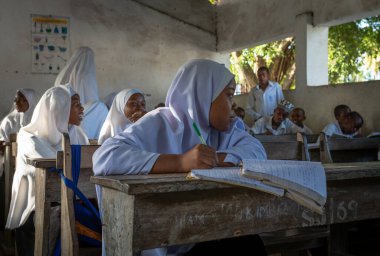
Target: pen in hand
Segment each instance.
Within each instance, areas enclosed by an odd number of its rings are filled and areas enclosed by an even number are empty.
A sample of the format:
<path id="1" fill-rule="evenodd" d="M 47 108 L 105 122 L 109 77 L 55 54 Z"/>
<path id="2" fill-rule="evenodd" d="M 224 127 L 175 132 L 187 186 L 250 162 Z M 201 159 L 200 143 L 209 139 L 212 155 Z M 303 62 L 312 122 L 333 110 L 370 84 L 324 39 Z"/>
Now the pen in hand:
<path id="1" fill-rule="evenodd" d="M 198 137 L 199 137 L 202 144 L 207 145 L 206 141 L 204 139 L 201 134 L 199 129 L 196 123 L 194 121 L 193 123 L 193 127 Z"/>

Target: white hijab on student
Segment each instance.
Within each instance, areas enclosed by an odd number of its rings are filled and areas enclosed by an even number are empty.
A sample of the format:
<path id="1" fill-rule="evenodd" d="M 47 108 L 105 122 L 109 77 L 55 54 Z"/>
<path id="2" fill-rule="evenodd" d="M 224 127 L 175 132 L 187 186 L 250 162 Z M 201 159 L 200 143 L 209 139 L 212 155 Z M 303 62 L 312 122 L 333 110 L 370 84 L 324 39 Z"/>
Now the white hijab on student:
<path id="1" fill-rule="evenodd" d="M 20 128 L 26 125 L 30 122 L 35 107 L 39 99 L 39 95 L 32 89 L 26 88 L 22 88 L 17 91 L 23 94 L 28 102 L 29 107 L 26 112 L 18 112 L 14 105 L 13 106 L 9 114 L 1 121 L 0 130 L 0 140 L 9 141 L 9 135 L 12 133 L 17 133 Z"/>
<path id="2" fill-rule="evenodd" d="M 201 132 L 207 143 L 219 152 L 227 153 L 226 162 L 238 163 L 245 158 L 252 158 L 261 159 L 267 157 L 261 144 L 246 132 L 237 128 L 232 123 L 229 131 L 221 132 L 211 128 L 209 122 L 209 112 L 212 103 L 234 77 L 222 64 L 207 60 L 193 60 L 182 66 L 179 70 L 167 94 L 165 107 L 156 109 L 148 113 L 121 133 L 107 140 L 95 153 L 93 158 L 95 175 L 130 174 L 149 174 L 160 153 L 171 154 L 182 154 L 201 142 L 192 125 L 193 121 L 199 125 Z"/>
<path id="3" fill-rule="evenodd" d="M 124 89 L 117 94 L 112 104 L 106 119 L 100 132 L 99 139 L 99 144 L 102 144 L 107 138 L 112 137 L 116 135 L 126 129 L 132 122 L 125 116 L 124 109 L 126 104 L 131 96 L 137 93 L 144 94 L 140 90 L 136 89 Z"/>
<path id="4" fill-rule="evenodd" d="M 104 103 L 99 100 L 98 90 L 98 86 L 96 78 L 96 70 L 93 50 L 88 47 L 81 47 L 73 53 L 70 59 L 66 64 L 57 77 L 55 82 L 55 86 L 60 85 L 65 85 L 70 84 L 74 90 L 78 93 L 81 99 L 81 102 L 84 108 L 84 117 L 81 126 L 90 139 L 98 139 L 100 130 L 108 113 L 108 110 Z"/>
<path id="5" fill-rule="evenodd" d="M 35 207 L 35 167 L 26 164 L 26 158 L 52 158 L 56 157 L 56 152 L 61 149 L 61 145 L 62 133 L 69 133 L 71 142 L 73 144 L 89 144 L 88 140 L 78 126 L 73 126 L 70 132 L 69 132 L 68 123 L 70 113 L 71 101 L 71 95 L 67 88 L 58 85 L 47 90 L 41 98 L 36 107 L 31 120 L 30 124 L 20 129 L 17 139 L 18 142 L 16 164 L 16 171 L 14 175 L 12 189 L 12 198 L 10 206 L 6 228 L 13 229 L 23 225 Z M 74 135 L 72 140 L 72 132 Z"/>

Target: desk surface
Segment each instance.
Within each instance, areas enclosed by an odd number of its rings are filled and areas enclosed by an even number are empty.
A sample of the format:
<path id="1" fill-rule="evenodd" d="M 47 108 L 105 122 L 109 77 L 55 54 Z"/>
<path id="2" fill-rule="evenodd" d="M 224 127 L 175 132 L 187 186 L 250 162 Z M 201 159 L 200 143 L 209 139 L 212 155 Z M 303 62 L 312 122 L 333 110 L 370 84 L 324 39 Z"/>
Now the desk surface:
<path id="1" fill-rule="evenodd" d="M 348 222 L 367 219 L 380 218 L 380 162 L 367 162 L 361 163 L 328 164 L 324 165 L 326 171 L 328 196 L 324 215 L 316 214 L 286 198 L 274 196 L 260 191 L 213 182 L 198 180 L 186 180 L 186 174 L 142 175 L 91 177 L 92 182 L 101 185 L 103 190 L 103 223 L 107 254 L 114 255 L 120 254 L 131 255 L 139 250 L 170 245 L 192 243 L 250 234 L 255 234 L 302 227 L 308 227 Z"/>
<path id="2" fill-rule="evenodd" d="M 95 183 L 99 185 L 121 191 L 131 195 L 155 192 L 154 193 L 176 192 L 195 190 L 201 190 L 223 188 L 230 188 L 236 186 L 216 182 L 197 180 L 186 180 L 186 174 L 162 174 L 156 175 L 152 175 L 129 175 L 107 176 L 97 176 L 91 177 L 91 182 Z M 357 162 L 353 163 L 343 163 L 323 164 L 326 172 L 326 178 L 328 182 L 338 180 L 345 180 L 375 177 L 380 177 L 380 162 Z"/>

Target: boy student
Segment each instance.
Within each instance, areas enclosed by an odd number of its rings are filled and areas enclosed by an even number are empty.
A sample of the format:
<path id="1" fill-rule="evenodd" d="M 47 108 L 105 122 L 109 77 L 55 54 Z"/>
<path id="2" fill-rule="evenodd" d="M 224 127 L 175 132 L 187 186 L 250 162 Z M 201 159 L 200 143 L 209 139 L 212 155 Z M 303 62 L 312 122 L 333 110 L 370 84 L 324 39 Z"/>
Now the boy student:
<path id="1" fill-rule="evenodd" d="M 306 126 L 303 122 L 306 120 L 306 117 L 304 109 L 298 107 L 298 108 L 293 109 L 290 115 L 290 118 L 292 122 L 302 129 L 302 133 L 303 132 L 308 135 L 313 133 L 312 132 L 311 129 Z"/>
<path id="2" fill-rule="evenodd" d="M 94 175 L 122 175 L 166 173 L 185 173 L 193 169 L 204 168 L 208 169 L 218 166 L 233 166 L 239 164 L 243 158 L 266 159 L 266 153 L 260 142 L 234 125 L 239 121 L 232 113 L 232 100 L 236 86 L 234 77 L 223 65 L 210 60 L 192 60 L 180 68 L 167 93 L 165 107 L 156 109 L 148 113 L 121 133 L 106 140 L 93 156 L 94 170 Z M 248 240 L 234 239 L 224 239 L 205 246 L 205 251 L 194 255 L 245 255 L 264 248 L 250 243 L 258 236 L 247 236 Z M 152 255 L 166 255 L 166 247 L 149 250 Z M 194 122 L 199 128 L 200 136 L 196 132 L 193 127 Z M 101 192 L 98 187 L 98 199 L 101 203 Z M 212 252 L 205 252 L 209 248 Z M 197 244 L 193 249 L 199 248 Z M 205 143 L 201 144 L 201 138 Z M 236 244 L 230 241 L 236 241 Z"/>
<path id="3" fill-rule="evenodd" d="M 61 145 L 62 133 L 69 133 L 71 144 L 89 145 L 88 138 L 79 126 L 83 118 L 83 108 L 81 104 L 79 95 L 69 87 L 57 86 L 49 89 L 45 92 L 36 106 L 31 120 L 29 124 L 20 129 L 17 139 L 18 142 L 16 164 L 16 170 L 13 178 L 12 191 L 12 195 L 6 227 L 8 229 L 15 229 L 15 238 L 18 255 L 34 255 L 34 225 L 33 218 L 35 206 L 35 168 L 25 162 L 27 158 L 51 158 L 56 157 L 57 151 L 61 150 Z M 51 224 L 49 232 L 52 233 L 56 225 Z M 55 248 L 51 244 L 49 248 Z"/>
<path id="4" fill-rule="evenodd" d="M 272 116 L 264 117 L 256 121 L 254 125 L 250 130 L 255 134 L 278 135 L 289 134 L 293 134 L 298 132 L 302 132 L 302 129 L 293 123 L 287 118 L 290 111 L 295 107 L 291 103 L 285 100 L 282 100 L 275 109 Z"/>
<path id="5" fill-rule="evenodd" d="M 341 104 L 341 105 L 336 106 L 334 109 L 334 115 L 338 123 L 339 123 L 343 122 L 344 118 L 351 112 L 351 108 L 349 106 Z"/>
<path id="6" fill-rule="evenodd" d="M 323 131 L 327 136 L 331 136 L 335 135 L 344 137 L 349 138 L 357 137 L 359 129 L 361 128 L 364 122 L 363 118 L 362 117 L 358 112 L 354 111 L 349 113 L 343 118 L 341 122 L 335 122 L 328 125 L 323 129 Z"/>
<path id="7" fill-rule="evenodd" d="M 284 99 L 281 86 L 277 83 L 269 80 L 270 73 L 268 67 L 260 67 L 257 72 L 257 76 L 259 81 L 258 85 L 252 88 L 249 94 L 248 100 L 246 108 L 246 113 L 252 117 L 255 121 L 262 117 L 271 116 L 278 103 Z"/>

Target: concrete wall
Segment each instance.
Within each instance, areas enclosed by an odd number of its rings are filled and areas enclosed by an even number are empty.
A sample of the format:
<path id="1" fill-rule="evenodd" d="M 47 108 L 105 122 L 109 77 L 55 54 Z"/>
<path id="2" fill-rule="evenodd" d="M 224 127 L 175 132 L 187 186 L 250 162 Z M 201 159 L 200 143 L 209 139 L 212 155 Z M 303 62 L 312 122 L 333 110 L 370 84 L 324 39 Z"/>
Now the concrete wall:
<path id="1" fill-rule="evenodd" d="M 380 15 L 380 0 L 280 0 L 267 0 L 263 1 L 259 0 L 223 0 L 217 9 L 217 19 L 218 51 L 230 51 L 254 46 L 273 41 L 294 35 L 295 23 L 295 19 L 296 15 L 308 12 L 314 13 L 313 24 L 323 26 L 335 25 L 374 15 Z"/>
<path id="2" fill-rule="evenodd" d="M 34 88 L 42 94 L 45 90 L 53 85 L 56 75 L 48 74 L 31 74 L 31 45 L 30 41 L 31 21 L 30 15 L 34 14 L 70 17 L 70 23 L 71 33 L 70 38 L 72 51 L 81 46 L 89 46 L 94 50 L 95 55 L 100 96 L 103 97 L 113 91 L 128 87 L 137 87 L 151 95 L 148 99 L 148 108 L 165 99 L 166 92 L 179 66 L 188 60 L 194 58 L 208 58 L 227 63 L 228 59 L 227 55 L 216 53 L 216 37 L 210 30 L 214 25 L 213 6 L 202 0 L 191 0 L 192 4 L 185 4 L 185 1 L 168 1 L 166 6 L 154 5 L 154 1 L 111 0 L 27 0 L 9 1 L 1 0 L 0 19 L 0 28 L 2 32 L 2 38 L 0 42 L 0 89 L 2 93 L 2 99 L 0 103 L 0 114 L 4 115 L 9 111 L 16 89 L 22 87 L 29 87 Z M 182 22 L 179 15 L 183 12 L 191 14 L 191 18 L 185 17 Z"/>

